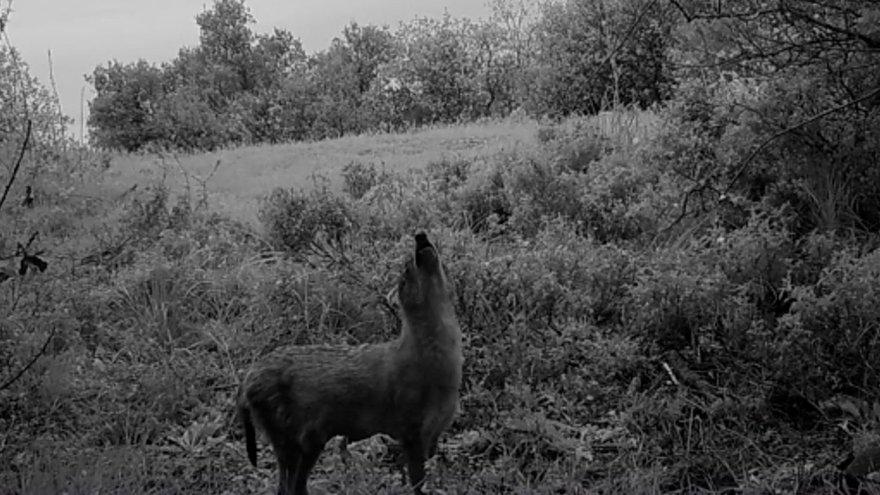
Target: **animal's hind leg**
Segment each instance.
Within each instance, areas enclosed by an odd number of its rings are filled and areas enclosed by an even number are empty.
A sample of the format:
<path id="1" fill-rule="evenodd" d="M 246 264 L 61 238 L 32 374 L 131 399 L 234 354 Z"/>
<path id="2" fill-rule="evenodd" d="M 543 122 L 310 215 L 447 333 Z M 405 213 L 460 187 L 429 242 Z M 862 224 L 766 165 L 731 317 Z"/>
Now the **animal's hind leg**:
<path id="1" fill-rule="evenodd" d="M 425 469 L 424 465 L 426 458 L 426 449 L 421 441 L 414 441 L 403 444 L 407 455 L 408 467 L 408 473 L 411 485 L 415 494 L 422 495 L 422 487 L 425 481 Z"/>
<path id="2" fill-rule="evenodd" d="M 279 482 L 278 495 L 292 495 L 296 493 L 294 490 L 295 484 L 294 484 L 297 467 L 300 461 L 301 455 L 299 449 L 291 445 L 285 445 L 276 448 L 278 464 L 278 470 Z"/>
<path id="3" fill-rule="evenodd" d="M 427 458 L 434 457 L 437 451 L 439 433 L 430 436 L 430 437 L 427 441 Z"/>
<path id="4" fill-rule="evenodd" d="M 307 495 L 307 483 L 308 477 L 319 457 L 322 449 L 320 448 L 305 450 L 301 453 L 295 474 L 294 487 L 293 495 Z"/>

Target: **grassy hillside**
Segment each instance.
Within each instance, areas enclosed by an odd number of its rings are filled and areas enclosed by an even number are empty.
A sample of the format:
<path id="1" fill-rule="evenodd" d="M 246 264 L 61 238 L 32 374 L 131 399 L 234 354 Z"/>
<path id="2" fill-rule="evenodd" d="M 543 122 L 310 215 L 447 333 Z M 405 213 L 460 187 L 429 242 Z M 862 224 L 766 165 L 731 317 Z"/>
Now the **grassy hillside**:
<path id="1" fill-rule="evenodd" d="M 474 162 L 485 161 L 499 152 L 534 145 L 537 126 L 533 121 L 509 121 L 484 123 L 424 128 L 401 134 L 383 134 L 352 136 L 324 141 L 242 147 L 214 152 L 179 156 L 171 154 L 161 158 L 154 155 L 122 155 L 115 158 L 104 177 L 104 195 L 120 194 L 133 185 L 165 180 L 173 192 L 182 192 L 186 184 L 186 174 L 190 175 L 192 187 L 199 187 L 199 179 L 210 179 L 207 184 L 212 208 L 238 219 L 254 222 L 259 200 L 275 187 L 294 187 L 311 188 L 317 175 L 327 178 L 337 191 L 342 181 L 341 170 L 350 163 L 374 164 L 378 169 L 393 173 L 424 167 L 427 163 L 461 159 Z M 212 175 L 219 159 L 220 164 Z"/>
<path id="2" fill-rule="evenodd" d="M 624 112 L 554 123 L 494 122 L 322 142 L 235 149 L 195 156 L 116 156 L 107 171 L 43 178 L 34 209 L 11 202 L 0 211 L 2 256 L 39 230 L 29 250 L 48 260 L 49 269 L 16 275 L 22 255 L 9 257 L 10 277 L 0 285 L 0 493 L 272 493 L 276 477 L 270 448 L 262 441 L 258 469 L 249 466 L 233 408 L 237 386 L 254 361 L 283 345 L 372 343 L 393 339 L 398 323 L 385 298 L 411 248 L 413 233 L 424 228 L 436 240 L 456 288 L 456 311 L 464 332 L 465 370 L 460 412 L 429 465 L 429 486 L 450 493 L 815 493 L 840 493 L 845 479 L 834 466 L 845 454 L 877 441 L 880 376 L 877 372 L 880 282 L 880 256 L 875 237 L 802 228 L 811 211 L 736 194 L 698 196 L 674 164 L 706 158 L 705 145 L 670 115 Z M 311 479 L 316 493 L 406 493 L 393 446 L 379 437 L 351 445 L 351 460 L 329 445 Z M 202 205 L 197 179 L 209 177 L 218 158 L 222 163 L 207 183 L 208 202 Z M 315 172 L 328 177 L 329 187 L 312 187 Z M 680 215 L 685 199 L 696 209 Z"/>

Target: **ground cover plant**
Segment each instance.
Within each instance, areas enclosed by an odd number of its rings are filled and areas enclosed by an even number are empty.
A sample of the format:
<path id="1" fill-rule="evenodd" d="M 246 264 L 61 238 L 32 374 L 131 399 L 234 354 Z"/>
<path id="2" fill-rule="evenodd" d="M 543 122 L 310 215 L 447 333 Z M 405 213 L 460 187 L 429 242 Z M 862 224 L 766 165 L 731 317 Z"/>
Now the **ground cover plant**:
<path id="1" fill-rule="evenodd" d="M 263 453 L 259 470 L 248 467 L 232 406 L 239 381 L 254 359 L 283 344 L 381 342 L 397 334 L 397 313 L 386 297 L 414 230 L 425 227 L 436 238 L 456 287 L 458 315 L 465 333 L 465 372 L 461 411 L 430 467 L 430 485 L 452 492 L 618 493 L 622 492 L 719 491 L 736 487 L 768 491 L 837 483 L 833 465 L 853 447 L 872 443 L 877 422 L 877 314 L 872 296 L 880 285 L 875 241 L 826 232 L 797 235 L 798 217 L 789 210 L 752 202 L 733 226 L 721 224 L 721 210 L 667 230 L 680 197 L 672 179 L 645 164 L 664 159 L 652 150 L 616 148 L 597 125 L 586 134 L 603 143 L 588 164 L 572 165 L 571 140 L 580 142 L 591 118 L 551 126 L 560 137 L 492 155 L 483 164 L 452 158 L 394 174 L 364 163 L 347 167 L 342 188 L 281 188 L 263 198 L 257 225 L 226 219 L 186 194 L 174 198 L 160 182 L 110 203 L 72 196 L 43 199 L 35 209 L 6 205 L 3 215 L 42 229 L 36 245 L 49 251 L 50 269 L 3 282 L 4 378 L 39 353 L 36 363 L 3 392 L 3 489 L 20 493 L 68 492 L 223 493 L 270 490 L 275 480 L 270 455 Z M 392 445 L 376 439 L 350 446 L 350 459 L 328 449 L 318 466 L 312 485 L 330 492 L 370 493 L 404 488 Z"/>
<path id="2" fill-rule="evenodd" d="M 878 44 L 868 19 L 877 19 L 876 6 L 851 0 L 838 9 L 812 2 L 788 2 L 764 17 L 683 0 L 662 13 L 682 16 L 670 60 L 678 61 L 674 93 L 653 109 L 620 106 L 609 112 L 550 119 L 539 115 L 303 143 L 243 147 L 189 155 L 163 149 L 160 154 L 113 155 L 52 140 L 52 119 L 31 113 L 32 133 L 19 103 L 8 103 L 9 131 L 2 135 L 0 185 L 10 184 L 0 205 L 0 456 L 0 493 L 271 493 L 276 482 L 272 454 L 262 447 L 257 470 L 249 466 L 234 409 L 236 390 L 250 365 L 279 345 L 320 343 L 349 344 L 384 342 L 398 334 L 399 316 L 389 294 L 416 231 L 425 229 L 436 242 L 454 286 L 465 360 L 460 411 L 428 466 L 428 487 L 456 493 L 876 493 L 880 415 L 880 256 Z M 325 452 L 311 478 L 311 489 L 332 493 L 404 493 L 397 447 L 379 437 Z M 232 171 L 251 167 L 266 179 L 236 184 Z M 313 161 L 277 158 L 303 152 L 328 160 L 320 170 Z M 544 43 L 563 43 L 561 24 Z M 777 45 L 766 33 L 786 33 Z M 549 60 L 559 71 L 567 57 Z M 547 19 L 565 21 L 562 11 Z"/>

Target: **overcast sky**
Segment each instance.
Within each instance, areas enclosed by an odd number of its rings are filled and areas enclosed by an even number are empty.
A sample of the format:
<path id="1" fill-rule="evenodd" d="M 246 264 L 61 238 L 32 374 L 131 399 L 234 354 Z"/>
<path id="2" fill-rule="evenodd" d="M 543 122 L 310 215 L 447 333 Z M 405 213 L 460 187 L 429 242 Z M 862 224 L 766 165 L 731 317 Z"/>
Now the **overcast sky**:
<path id="1" fill-rule="evenodd" d="M 49 67 L 47 53 L 51 49 L 56 83 L 64 113 L 79 120 L 80 90 L 86 86 L 86 99 L 91 94 L 83 77 L 96 66 L 113 59 L 128 63 L 142 58 L 152 62 L 166 61 L 175 57 L 180 47 L 198 44 L 198 28 L 195 22 L 196 14 L 212 4 L 212 0 L 13 0 L 13 10 L 7 30 L 11 42 L 21 52 L 33 75 L 48 84 Z M 328 47 L 331 40 L 340 34 L 344 26 L 353 20 L 363 24 L 384 24 L 394 28 L 400 22 L 419 16 L 440 16 L 446 8 L 455 17 L 486 17 L 489 11 L 483 0 L 246 0 L 256 21 L 255 32 L 268 32 L 274 27 L 285 28 L 301 39 L 307 52 L 311 53 Z M 79 123 L 74 126 L 78 135 Z"/>

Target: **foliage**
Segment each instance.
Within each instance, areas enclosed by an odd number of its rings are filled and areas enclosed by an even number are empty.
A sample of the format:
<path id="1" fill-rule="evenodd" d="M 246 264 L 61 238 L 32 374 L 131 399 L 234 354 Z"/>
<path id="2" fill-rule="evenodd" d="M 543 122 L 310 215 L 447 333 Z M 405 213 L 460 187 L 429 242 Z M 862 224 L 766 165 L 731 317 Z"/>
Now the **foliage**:
<path id="1" fill-rule="evenodd" d="M 782 379 L 796 387 L 808 381 L 822 400 L 831 397 L 837 392 L 862 397 L 868 390 L 876 390 L 878 377 L 874 368 L 880 349 L 877 338 L 880 333 L 880 314 L 875 303 L 880 280 L 880 251 L 876 250 L 860 256 L 850 251 L 842 251 L 823 269 L 816 284 L 793 288 L 794 303 L 782 326 L 782 331 L 775 343 L 776 359 L 780 360 L 778 369 L 785 374 Z M 808 364 L 793 357 L 808 352 L 813 357 Z"/>
<path id="2" fill-rule="evenodd" d="M 330 138 L 378 130 L 390 131 L 436 123 L 502 116 L 526 107 L 534 114 L 555 116 L 588 113 L 628 104 L 645 107 L 669 98 L 671 85 L 667 50 L 671 43 L 672 17 L 668 8 L 644 7 L 634 0 L 594 3 L 578 0 L 539 8 L 518 0 L 495 0 L 490 19 L 475 21 L 444 15 L 438 18 L 418 18 L 400 25 L 396 30 L 351 22 L 327 49 L 306 56 L 298 39 L 284 29 L 261 35 L 252 31 L 254 20 L 243 0 L 217 0 L 197 17 L 200 45 L 180 50 L 177 58 L 159 67 L 142 62 L 123 64 L 113 62 L 96 68 L 90 78 L 96 92 L 89 123 L 95 146 L 132 151 L 147 147 L 209 150 L 232 144 Z M 193 114 L 192 122 L 181 114 Z"/>
<path id="3" fill-rule="evenodd" d="M 351 213 L 348 206 L 342 198 L 338 198 L 327 191 L 308 192 L 277 188 L 266 199 L 260 211 L 260 217 L 266 228 L 269 241 L 279 249 L 286 249 L 295 254 L 304 254 L 318 242 L 322 240 L 340 243 L 349 229 Z"/>
<path id="4" fill-rule="evenodd" d="M 357 161 L 352 161 L 343 168 L 342 173 L 345 192 L 354 199 L 360 199 L 374 187 L 386 179 L 386 175 L 384 171 L 381 173 L 376 170 L 376 166 L 372 163 L 365 164 Z"/>
<path id="5" fill-rule="evenodd" d="M 67 135 L 67 125 L 72 122 L 70 118 L 61 114 L 58 99 L 33 76 L 15 48 L 5 44 L 0 47 L 0 156 L 10 158 L 6 165 L 20 148 L 27 120 L 32 122 L 31 147 L 34 162 L 31 175 L 36 176 L 38 171 L 55 171 L 59 168 L 58 164 L 70 158 L 64 151 L 76 147 L 71 137 Z"/>
<path id="6" fill-rule="evenodd" d="M 788 204 L 797 210 L 800 233 L 816 229 L 835 231 L 857 228 L 877 229 L 876 176 L 876 140 L 862 138 L 878 131 L 876 92 L 880 86 L 875 69 L 880 62 L 875 33 L 863 23 L 877 15 L 872 2 L 852 1 L 826 8 L 814 2 L 796 1 L 766 11 L 768 15 L 753 17 L 751 13 L 764 12 L 765 2 L 744 3 L 715 11 L 703 2 L 684 2 L 679 6 L 687 21 L 678 27 L 679 42 L 674 53 L 684 82 L 676 100 L 678 133 L 690 134 L 691 157 L 678 171 L 689 183 L 696 203 L 702 205 L 723 193 L 734 191 L 753 201 L 760 200 L 776 205 Z"/>
<path id="7" fill-rule="evenodd" d="M 541 122 L 537 138 L 477 160 L 447 155 L 403 173 L 389 173 L 368 161 L 349 162 L 338 183 L 317 181 L 311 189 L 277 188 L 260 205 L 261 230 L 220 217 L 161 185 L 106 203 L 63 194 L 34 209 L 3 206 L 1 256 L 35 224 L 51 254 L 49 270 L 0 280 L 0 386 L 38 355 L 32 366 L 0 392 L 0 485 L 16 492 L 259 492 L 274 482 L 268 471 L 247 468 L 231 406 L 243 372 L 270 349 L 287 344 L 381 342 L 399 333 L 392 289 L 415 232 L 425 229 L 436 240 L 455 290 L 456 312 L 463 328 L 466 367 L 460 413 L 439 447 L 431 479 L 449 493 L 610 493 L 831 492 L 852 482 L 831 465 L 856 445 L 874 445 L 880 421 L 880 312 L 878 132 L 876 10 L 870 2 L 644 2 L 566 2 L 549 4 L 534 24 L 522 20 L 523 4 L 499 0 L 490 25 L 453 19 L 416 20 L 395 32 L 352 24 L 328 51 L 307 58 L 289 33 L 251 36 L 244 4 L 225 0 L 200 17 L 208 47 L 185 51 L 168 67 L 110 64 L 93 74 L 105 90 L 95 102 L 98 118 L 117 123 L 116 144 L 215 147 L 230 143 L 319 137 L 487 115 L 530 102 L 553 114 L 594 110 L 609 98 L 647 105 L 655 88 L 669 103 L 653 112 L 624 111 L 654 124 L 602 125 L 606 114 Z M 354 463 L 329 450 L 320 461 L 321 481 L 329 491 L 375 493 L 398 488 L 384 440 L 374 439 L 352 446 Z M 619 37 L 643 13 L 650 22 L 638 35 Z M 553 49 L 557 56 L 532 58 L 532 48 Z M 133 113 L 114 113 L 113 100 Z M 419 136 L 394 136 L 420 145 Z M 636 68 L 634 56 L 652 53 Z"/>
<path id="8" fill-rule="evenodd" d="M 351 162 L 342 174 L 343 195 L 319 180 L 311 190 L 275 189 L 261 205 L 262 234 L 212 214 L 158 185 L 126 200 L 123 207 L 82 209 L 85 219 L 103 215 L 113 228 L 105 243 L 69 243 L 70 258 L 90 260 L 73 271 L 53 271 L 0 285 L 0 297 L 23 297 L 0 329 L 13 370 L 37 349 L 45 335 L 33 329 L 57 326 L 60 332 L 39 364 L 3 393 L 3 417 L 18 417 L 3 441 L 13 447 L 38 440 L 68 446 L 71 452 L 34 450 L 4 459 L 21 474 L 1 480 L 26 492 L 54 484 L 146 490 L 154 478 L 179 480 L 161 489 L 213 492 L 219 476 L 242 491 L 271 485 L 271 475 L 246 469 L 230 407 L 240 375 L 254 359 L 275 347 L 288 344 L 381 342 L 398 333 L 394 301 L 387 296 L 416 230 L 426 228 L 437 241 L 455 288 L 456 310 L 464 331 L 467 368 L 459 417 L 441 443 L 434 480 L 450 490 L 514 490 L 527 482 L 560 490 L 660 492 L 710 490 L 725 486 L 788 486 L 822 474 L 814 470 L 792 476 L 793 465 L 767 461 L 799 449 L 810 460 L 829 455 L 827 440 L 862 442 L 861 432 L 876 428 L 875 318 L 876 252 L 867 234 L 845 238 L 828 231 L 802 235 L 798 210 L 752 200 L 745 210 L 709 210 L 673 231 L 664 228 L 678 214 L 674 204 L 686 188 L 676 169 L 695 157 L 686 151 L 727 115 L 720 105 L 705 121 L 681 119 L 677 106 L 664 118 L 695 130 L 645 143 L 636 148 L 592 120 L 572 119 L 540 128 L 541 141 L 487 158 L 488 163 L 448 158 L 405 173 L 388 173 L 367 162 Z M 380 469 L 368 473 L 366 466 L 384 465 L 387 448 L 376 439 L 352 446 L 357 463 L 341 471 L 338 456 L 329 450 L 322 458 L 322 481 L 342 490 L 382 490 L 397 483 Z M 75 473 L 55 469 L 45 456 L 81 458 L 84 450 L 92 460 Z M 120 452 L 151 461 L 144 468 L 112 464 Z M 121 245 L 121 255 L 84 256 L 107 245 Z M 113 469 L 125 483 L 81 474 Z M 853 424 L 852 434 L 840 439 L 838 421 Z M 73 439 L 63 436 L 68 420 L 81 432 Z M 182 470 L 194 473 L 186 479 L 165 476 Z"/>
<path id="9" fill-rule="evenodd" d="M 534 90 L 527 103 L 537 114 L 566 115 L 573 113 L 593 113 L 620 105 L 637 104 L 643 107 L 665 100 L 670 92 L 671 70 L 664 53 L 670 45 L 670 32 L 674 24 L 669 7 L 663 2 L 636 2 L 624 0 L 605 2 L 573 0 L 564 2 L 545 4 L 540 22 L 535 27 L 535 40 Z M 639 26 L 632 32 L 631 26 Z"/>

